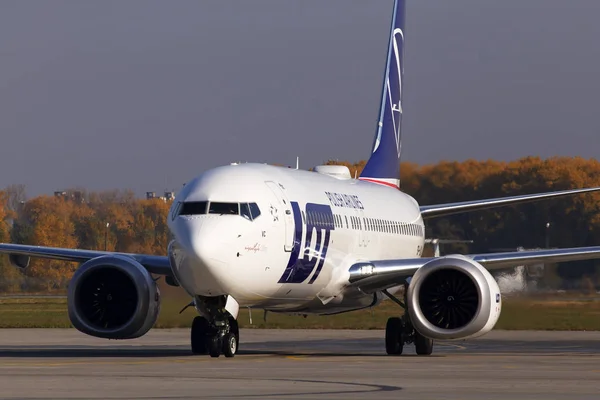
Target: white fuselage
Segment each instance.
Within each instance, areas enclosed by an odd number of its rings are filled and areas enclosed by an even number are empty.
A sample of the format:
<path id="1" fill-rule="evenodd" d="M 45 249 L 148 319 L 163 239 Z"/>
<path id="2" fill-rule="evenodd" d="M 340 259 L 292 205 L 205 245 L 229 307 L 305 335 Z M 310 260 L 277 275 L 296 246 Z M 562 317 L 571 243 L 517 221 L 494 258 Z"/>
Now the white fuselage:
<path id="1" fill-rule="evenodd" d="M 385 259 L 413 258 L 421 255 L 424 242 L 424 227 L 418 204 L 413 198 L 395 188 L 353 179 L 340 179 L 319 173 L 259 164 L 240 164 L 211 169 L 188 183 L 174 201 L 168 220 L 174 239 L 169 251 L 173 272 L 182 287 L 192 296 L 230 295 L 243 307 L 256 307 L 270 310 L 309 313 L 327 313 L 372 306 L 374 297 L 345 289 L 348 282 L 348 268 L 356 262 Z"/>

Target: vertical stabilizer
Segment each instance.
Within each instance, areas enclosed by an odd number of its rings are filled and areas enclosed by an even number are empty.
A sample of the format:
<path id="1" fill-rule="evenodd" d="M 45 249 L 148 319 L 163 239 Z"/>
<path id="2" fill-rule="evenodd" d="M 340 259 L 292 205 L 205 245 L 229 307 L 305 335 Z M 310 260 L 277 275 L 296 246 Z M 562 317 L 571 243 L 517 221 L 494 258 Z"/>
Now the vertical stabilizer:
<path id="1" fill-rule="evenodd" d="M 402 117 L 403 63 L 404 48 L 405 0 L 395 0 L 386 65 L 377 130 L 371 156 L 361 174 L 359 179 L 399 188 L 400 182 L 401 127 Z"/>

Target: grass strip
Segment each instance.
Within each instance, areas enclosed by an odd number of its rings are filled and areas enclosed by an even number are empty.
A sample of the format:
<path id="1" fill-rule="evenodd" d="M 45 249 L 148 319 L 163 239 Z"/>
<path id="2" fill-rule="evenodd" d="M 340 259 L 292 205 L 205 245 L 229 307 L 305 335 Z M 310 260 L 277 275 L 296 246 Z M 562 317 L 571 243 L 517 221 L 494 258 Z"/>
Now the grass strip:
<path id="1" fill-rule="evenodd" d="M 567 299 L 551 298 L 509 298 L 504 300 L 502 313 L 495 329 L 520 330 L 600 330 L 600 298 L 591 298 L 583 297 Z M 247 309 L 241 309 L 238 319 L 242 328 L 305 329 L 384 329 L 388 317 L 402 315 L 402 310 L 392 302 L 386 301 L 378 307 L 330 316 L 298 316 L 269 313 L 265 323 L 262 310 L 252 310 L 253 324 L 249 323 L 249 313 Z M 67 304 L 65 298 L 10 298 L 0 299 L 0 328 L 67 328 L 71 327 L 67 312 Z M 196 314 L 193 308 L 189 308 L 181 314 L 178 313 L 187 300 L 165 298 L 161 306 L 161 311 L 155 328 L 178 328 L 191 326 L 191 322 Z"/>

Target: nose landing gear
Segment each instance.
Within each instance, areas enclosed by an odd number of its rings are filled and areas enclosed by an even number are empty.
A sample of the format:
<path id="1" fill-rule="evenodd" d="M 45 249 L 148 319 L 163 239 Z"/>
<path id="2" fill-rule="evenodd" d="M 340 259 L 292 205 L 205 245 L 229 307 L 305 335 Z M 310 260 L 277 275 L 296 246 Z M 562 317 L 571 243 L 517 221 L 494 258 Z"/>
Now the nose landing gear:
<path id="1" fill-rule="evenodd" d="M 209 306 L 209 302 L 205 302 L 200 308 L 196 300 L 196 308 L 203 313 L 201 314 L 211 316 L 210 321 L 204 316 L 198 316 L 194 318 L 191 330 L 191 349 L 193 354 L 203 355 L 207 354 L 214 358 L 219 357 L 222 353 L 226 358 L 234 357 L 239 348 L 239 326 L 237 320 L 223 310 L 214 308 Z"/>
<path id="2" fill-rule="evenodd" d="M 239 347 L 239 330 L 237 321 L 231 317 L 227 323 L 222 326 L 217 327 L 210 324 L 206 318 L 201 316 L 196 316 L 193 321 L 191 332 L 191 348 L 193 354 L 203 355 L 207 354 L 214 358 L 218 357 L 222 354 L 226 357 L 234 357 Z"/>

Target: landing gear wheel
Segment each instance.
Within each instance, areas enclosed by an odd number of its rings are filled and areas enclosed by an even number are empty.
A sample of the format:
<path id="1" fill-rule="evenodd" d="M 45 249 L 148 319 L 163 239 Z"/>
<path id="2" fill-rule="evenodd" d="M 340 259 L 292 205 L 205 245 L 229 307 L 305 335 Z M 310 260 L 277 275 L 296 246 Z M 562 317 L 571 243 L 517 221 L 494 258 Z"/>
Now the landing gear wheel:
<path id="1" fill-rule="evenodd" d="M 398 355 L 402 354 L 404 344 L 402 335 L 404 326 L 403 322 L 400 318 L 394 317 L 388 319 L 386 326 L 386 335 L 385 337 L 386 351 L 388 355 Z"/>
<path id="2" fill-rule="evenodd" d="M 229 319 L 230 328 L 230 332 L 234 334 L 236 338 L 236 353 L 239 349 L 239 325 L 236 319 L 235 319 L 231 317 Z"/>
<path id="3" fill-rule="evenodd" d="M 209 323 L 204 317 L 196 316 L 193 321 L 191 331 L 191 346 L 193 354 L 200 354 L 204 355 L 207 354 L 207 347 L 206 336 L 208 332 L 209 328 Z"/>
<path id="4" fill-rule="evenodd" d="M 238 345 L 238 341 L 237 336 L 233 333 L 229 333 L 225 334 L 223 338 L 222 349 L 223 354 L 227 357 L 234 357 L 237 351 Z"/>
<path id="5" fill-rule="evenodd" d="M 210 335 L 212 336 L 207 336 L 207 346 L 210 357 L 217 358 L 220 356 L 221 352 L 221 341 L 218 335 Z"/>
<path id="6" fill-rule="evenodd" d="M 433 340 L 423 336 L 415 330 L 414 335 L 414 341 L 417 355 L 431 355 L 433 348 Z"/>

